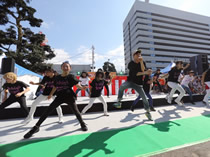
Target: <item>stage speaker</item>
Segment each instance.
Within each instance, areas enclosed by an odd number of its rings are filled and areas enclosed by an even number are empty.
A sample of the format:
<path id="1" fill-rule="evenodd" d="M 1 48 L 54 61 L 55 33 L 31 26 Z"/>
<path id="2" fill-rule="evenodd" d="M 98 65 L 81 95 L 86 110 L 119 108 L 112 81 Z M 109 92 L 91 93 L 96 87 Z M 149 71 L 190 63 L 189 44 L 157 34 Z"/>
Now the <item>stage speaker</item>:
<path id="1" fill-rule="evenodd" d="M 1 70 L 1 74 L 4 74 L 8 72 L 14 72 L 15 62 L 16 61 L 12 58 L 4 58 L 2 59 Z"/>
<path id="2" fill-rule="evenodd" d="M 194 56 L 190 58 L 191 71 L 192 70 L 194 70 L 195 74 L 198 75 L 202 75 L 203 72 L 207 70 L 209 66 L 208 62 L 208 58 L 207 54 L 199 54 L 201 55 Z"/>

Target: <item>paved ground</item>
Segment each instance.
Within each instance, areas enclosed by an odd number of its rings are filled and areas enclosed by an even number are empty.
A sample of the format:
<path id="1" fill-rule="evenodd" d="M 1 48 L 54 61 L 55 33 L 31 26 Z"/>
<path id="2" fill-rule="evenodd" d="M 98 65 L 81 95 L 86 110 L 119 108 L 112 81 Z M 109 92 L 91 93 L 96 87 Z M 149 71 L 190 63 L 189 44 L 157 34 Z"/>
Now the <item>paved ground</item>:
<path id="1" fill-rule="evenodd" d="M 152 117 L 153 115 L 154 121 L 152 122 L 148 121 L 144 114 L 145 111 L 142 109 L 138 109 L 133 112 L 127 110 L 116 112 L 109 112 L 110 117 L 103 116 L 103 113 L 92 113 L 83 115 L 84 120 L 87 124 L 89 129 L 88 132 L 96 132 L 98 131 L 114 129 L 139 125 L 150 124 L 172 120 L 197 116 L 204 114 L 210 114 L 210 108 L 206 108 L 202 103 L 198 102 L 197 105 L 193 106 L 187 103 L 185 107 L 179 107 L 175 105 L 173 106 L 167 106 L 156 108 L 157 110 L 156 112 L 152 112 Z M 35 138 L 48 137 L 56 136 L 61 135 L 65 135 L 80 134 L 84 132 L 78 130 L 80 127 L 77 120 L 76 120 L 74 115 L 64 115 L 64 124 L 58 124 L 58 117 L 49 117 L 43 124 L 40 132 L 36 134 Z M 15 142 L 21 140 L 24 134 L 36 123 L 38 118 L 35 118 L 32 122 L 25 126 L 20 123 L 25 119 L 20 119 L 4 120 L 0 121 L 0 144 Z"/>
<path id="2" fill-rule="evenodd" d="M 162 153 L 158 155 L 150 156 L 153 157 L 210 157 L 210 142 L 202 142 L 204 143 L 196 144 L 191 146 L 187 146 L 183 148 L 178 148 L 174 150 L 163 153 Z"/>
<path id="3" fill-rule="evenodd" d="M 88 133 L 103 131 L 142 125 L 154 124 L 162 122 L 173 121 L 179 119 L 194 117 L 202 115 L 210 115 L 210 108 L 206 107 L 202 102 L 197 102 L 196 105 L 186 104 L 185 103 L 185 107 L 179 107 L 175 105 L 169 106 L 158 107 L 156 112 L 151 112 L 154 119 L 153 122 L 147 120 L 144 114 L 144 109 L 138 109 L 133 112 L 129 110 L 110 112 L 108 117 L 103 116 L 103 113 L 92 113 L 83 115 L 83 117 L 88 126 Z M 77 121 L 73 115 L 65 115 L 63 124 L 58 124 L 58 117 L 54 116 L 48 118 L 43 124 L 40 131 L 31 138 L 34 139 L 40 139 L 44 137 L 66 136 L 78 134 L 83 134 L 84 132 L 80 131 L 80 127 Z M 22 141 L 24 134 L 37 122 L 37 117 L 34 121 L 27 125 L 21 125 L 20 123 L 24 119 L 20 119 L 0 120 L 0 144 L 5 144 Z M 160 157 L 175 157 L 190 156 L 194 157 L 201 156 L 210 156 L 209 148 L 210 144 L 210 142 L 204 143 L 192 146 L 174 150 L 160 155 L 154 155 Z"/>

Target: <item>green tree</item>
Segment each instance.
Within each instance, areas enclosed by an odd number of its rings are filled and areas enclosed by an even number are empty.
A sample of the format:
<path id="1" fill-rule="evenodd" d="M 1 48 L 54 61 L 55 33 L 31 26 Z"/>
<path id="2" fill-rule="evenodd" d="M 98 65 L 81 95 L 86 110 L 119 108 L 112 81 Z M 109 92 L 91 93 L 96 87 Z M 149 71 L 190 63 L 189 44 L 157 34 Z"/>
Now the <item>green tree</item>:
<path id="1" fill-rule="evenodd" d="M 109 61 L 105 62 L 104 61 L 103 69 L 104 71 L 115 72 L 116 72 L 116 69 L 114 64 L 109 62 Z"/>
<path id="2" fill-rule="evenodd" d="M 45 38 L 45 35 L 41 33 L 34 33 L 30 28 L 33 27 L 40 27 L 43 21 L 41 19 L 34 17 L 36 10 L 29 6 L 30 0 L 0 0 L 0 25 L 2 25 L 0 32 L 0 55 L 4 52 L 7 57 L 14 58 L 16 63 L 22 66 L 35 72 L 40 72 L 47 66 L 51 65 L 44 63 L 46 61 L 56 56 L 53 51 L 49 45 L 41 45 Z M 29 25 L 30 29 L 27 27 Z"/>

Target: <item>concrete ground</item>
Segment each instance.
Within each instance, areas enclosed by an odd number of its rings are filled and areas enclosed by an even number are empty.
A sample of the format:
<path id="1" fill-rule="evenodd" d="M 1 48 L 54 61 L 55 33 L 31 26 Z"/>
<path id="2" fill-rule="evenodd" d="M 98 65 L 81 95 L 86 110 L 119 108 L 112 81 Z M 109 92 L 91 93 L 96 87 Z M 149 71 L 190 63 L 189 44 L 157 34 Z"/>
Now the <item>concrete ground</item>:
<path id="1" fill-rule="evenodd" d="M 174 150 L 163 153 L 156 155 L 150 157 L 210 157 L 210 142 L 208 141 L 209 142 L 204 142 L 202 143 L 189 146 L 187 146 L 182 148 L 178 148 Z"/>
<path id="2" fill-rule="evenodd" d="M 153 117 L 154 121 L 148 121 L 144 113 L 145 113 L 144 109 L 136 109 L 133 113 L 129 110 L 118 111 L 114 111 L 110 112 L 108 117 L 104 116 L 102 112 L 92 113 L 88 113 L 82 116 L 88 127 L 88 133 L 101 131 L 121 128 L 135 126 L 140 125 L 151 124 L 168 121 L 171 121 L 184 118 L 188 118 L 202 115 L 206 115 L 210 114 L 210 108 L 206 106 L 201 102 L 196 102 L 196 106 L 189 103 L 186 103 L 184 107 L 180 107 L 176 105 L 164 106 L 156 108 L 156 112 L 151 112 Z M 39 132 L 34 135 L 31 139 L 39 139 L 45 137 L 51 137 L 68 135 L 81 134 L 85 133 L 80 130 L 80 126 L 74 115 L 64 115 L 64 122 L 61 124 L 58 123 L 58 116 L 52 116 L 48 117 L 41 127 Z M 16 142 L 23 140 L 23 135 L 37 122 L 38 118 L 36 118 L 30 123 L 26 125 L 22 125 L 21 122 L 25 119 L 21 118 L 20 119 L 0 120 L 0 144 L 6 144 Z M 210 142 L 209 142 L 199 144 L 182 148 L 178 148 L 174 150 L 164 153 L 157 155 L 153 155 L 156 157 L 179 157 L 190 156 L 195 157 L 202 156 L 206 157 L 210 156 L 210 149 L 209 151 Z M 88 101 L 88 97 L 79 99 L 77 103 L 83 103 L 83 101 Z M 106 99 L 112 101 L 117 98 L 116 97 L 108 98 Z M 134 95 L 130 97 L 124 99 L 133 99 L 137 96 Z M 43 106 L 49 103 L 47 102 L 43 102 Z"/>
<path id="3" fill-rule="evenodd" d="M 201 115 L 210 114 L 210 108 L 206 107 L 202 102 L 197 102 L 196 105 L 186 104 L 185 103 L 185 107 L 180 107 L 176 105 L 168 106 L 164 106 L 156 108 L 157 112 L 151 112 L 153 117 L 154 121 L 148 121 L 144 114 L 145 113 L 144 109 L 136 109 L 133 113 L 129 110 L 117 111 L 109 112 L 109 117 L 103 116 L 103 112 L 97 113 L 88 113 L 82 116 L 84 120 L 88 126 L 88 132 L 94 132 L 119 128 L 134 126 L 139 125 L 150 124 L 172 120 L 180 119 L 183 118 L 187 118 Z M 79 130 L 80 127 L 74 115 L 64 115 L 64 123 L 60 124 L 58 122 L 58 116 L 52 116 L 48 117 L 46 121 L 43 124 L 39 133 L 36 134 L 35 138 L 49 137 L 61 135 L 66 135 L 79 134 L 84 133 Z M 38 118 L 36 118 L 30 123 L 26 125 L 22 125 L 21 122 L 25 119 L 19 118 L 21 119 L 0 120 L 0 144 L 15 142 L 21 140 L 24 134 L 37 122 Z"/>

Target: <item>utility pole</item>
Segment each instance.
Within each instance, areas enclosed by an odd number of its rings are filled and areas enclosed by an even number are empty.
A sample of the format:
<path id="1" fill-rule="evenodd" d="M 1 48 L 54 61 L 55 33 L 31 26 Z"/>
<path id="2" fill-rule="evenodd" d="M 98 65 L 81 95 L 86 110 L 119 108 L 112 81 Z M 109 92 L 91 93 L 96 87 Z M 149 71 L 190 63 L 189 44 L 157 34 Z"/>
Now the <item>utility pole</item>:
<path id="1" fill-rule="evenodd" d="M 95 65 L 94 56 L 94 52 L 95 48 L 92 44 L 92 64 L 91 71 L 94 72 L 94 63 Z"/>

